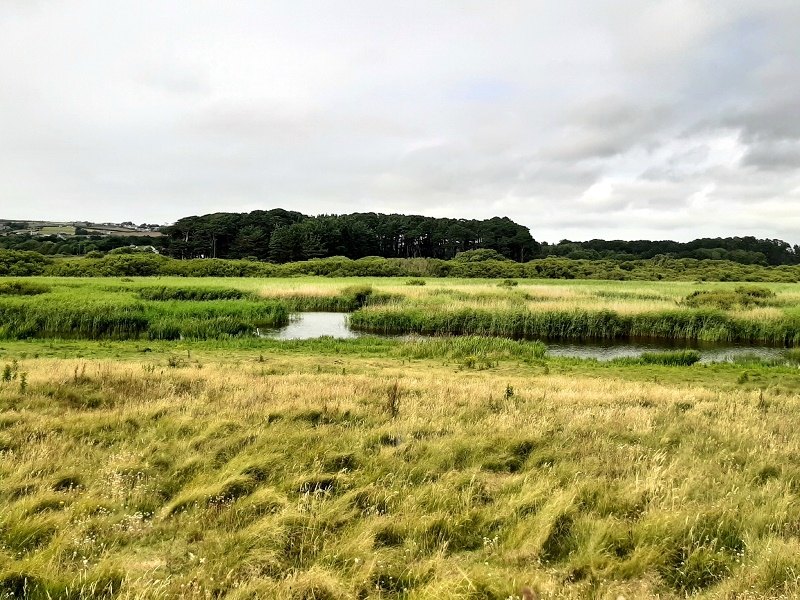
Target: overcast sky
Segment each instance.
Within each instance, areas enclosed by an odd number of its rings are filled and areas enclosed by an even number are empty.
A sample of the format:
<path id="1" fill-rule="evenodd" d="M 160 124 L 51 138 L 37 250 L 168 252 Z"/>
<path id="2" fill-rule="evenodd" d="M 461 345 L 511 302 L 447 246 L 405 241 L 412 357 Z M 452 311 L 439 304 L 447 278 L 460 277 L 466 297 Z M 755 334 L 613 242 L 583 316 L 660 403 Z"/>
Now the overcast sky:
<path id="1" fill-rule="evenodd" d="M 609 238 L 686 240 L 703 236 L 754 235 L 800 241 L 800 0 L 550 0 L 487 1 L 188 0 L 0 0 L 0 218 L 168 222 L 187 215 L 281 207 L 310 214 L 367 211 L 473 218 L 507 216 L 527 226 L 538 240 Z"/>

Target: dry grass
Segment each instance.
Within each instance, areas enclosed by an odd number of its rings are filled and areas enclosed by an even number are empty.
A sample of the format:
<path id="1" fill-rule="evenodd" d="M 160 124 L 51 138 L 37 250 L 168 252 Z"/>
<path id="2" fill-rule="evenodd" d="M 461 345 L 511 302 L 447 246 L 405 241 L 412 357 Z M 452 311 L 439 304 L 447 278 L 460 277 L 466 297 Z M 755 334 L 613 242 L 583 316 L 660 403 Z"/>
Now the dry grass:
<path id="1" fill-rule="evenodd" d="M 168 366 L 159 359 L 130 362 L 26 359 L 17 366 L 28 378 L 0 384 L 0 587 L 10 598 L 24 589 L 30 598 L 510 598 L 527 584 L 546 598 L 679 598 L 690 592 L 709 598 L 796 597 L 800 592 L 800 509 L 798 505 L 800 396 L 780 390 L 719 392 L 716 386 L 623 381 L 610 372 L 604 377 L 551 374 L 541 365 L 458 371 L 439 362 L 360 358 L 355 355 L 292 356 L 275 352 L 266 356 L 213 354 Z"/>

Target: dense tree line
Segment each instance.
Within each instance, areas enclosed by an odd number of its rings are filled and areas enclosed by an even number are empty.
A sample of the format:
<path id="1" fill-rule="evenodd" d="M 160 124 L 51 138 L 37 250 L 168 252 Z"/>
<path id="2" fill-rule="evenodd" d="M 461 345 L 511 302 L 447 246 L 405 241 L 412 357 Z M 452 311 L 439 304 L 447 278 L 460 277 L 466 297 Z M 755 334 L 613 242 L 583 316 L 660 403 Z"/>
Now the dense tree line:
<path id="1" fill-rule="evenodd" d="M 539 245 L 531 236 L 528 229 L 506 218 L 497 217 L 485 220 L 443 219 L 412 215 L 360 213 L 311 217 L 295 212 L 276 209 L 246 213 L 221 213 L 183 218 L 164 230 L 170 238 L 164 253 L 177 258 L 213 257 L 220 258 L 252 258 L 280 263 L 334 256 L 342 256 L 354 259 L 369 256 L 380 256 L 386 258 L 429 258 L 450 259 L 460 252 L 483 248 L 493 250 L 507 258 L 518 261 L 528 260 L 538 253 Z"/>
<path id="2" fill-rule="evenodd" d="M 461 253 L 482 249 L 491 250 L 503 257 L 518 262 L 550 257 L 560 257 L 578 260 L 632 261 L 658 258 L 723 260 L 746 265 L 800 265 L 800 247 L 777 239 L 758 239 L 752 236 L 721 238 L 703 238 L 684 243 L 667 240 L 657 241 L 593 240 L 578 242 L 567 240 L 554 244 L 536 242 L 527 228 L 506 218 L 478 220 L 436 218 L 413 215 L 367 213 L 309 216 L 293 211 L 274 209 L 247 213 L 218 213 L 182 218 L 173 225 L 161 229 L 167 235 L 161 238 L 81 235 L 71 237 L 16 235 L 0 236 L 0 248 L 29 251 L 49 256 L 106 253 L 131 246 L 153 246 L 166 256 L 184 259 L 205 258 L 248 259 L 282 264 L 319 258 L 339 256 L 354 259 L 372 256 L 387 258 L 430 258 L 448 260 Z"/>
<path id="3" fill-rule="evenodd" d="M 574 242 L 567 240 L 551 245 L 542 243 L 539 256 L 558 256 L 567 258 L 596 260 L 600 259 L 623 260 L 649 259 L 661 256 L 697 259 L 726 260 L 742 264 L 779 265 L 787 265 L 800 264 L 800 247 L 777 239 L 758 239 L 751 236 L 722 238 L 702 238 L 687 242 L 639 240 L 635 241 L 613 240 L 593 240 L 582 242 Z"/>
<path id="4" fill-rule="evenodd" d="M 341 256 L 354 259 L 370 256 L 389 258 L 426 258 L 451 259 L 461 252 L 479 249 L 491 249 L 505 257 L 518 262 L 551 256 L 577 259 L 629 261 L 659 257 L 723 260 L 744 264 L 765 265 L 800 265 L 800 247 L 775 239 L 758 239 L 754 237 L 704 238 L 684 243 L 667 240 L 655 241 L 594 240 L 579 242 L 564 240 L 557 244 L 537 243 L 527 228 L 508 219 L 496 217 L 488 220 L 442 219 L 411 215 L 364 213 L 310 217 L 297 212 L 276 209 L 249 213 L 220 213 L 184 218 L 164 230 L 169 236 L 164 253 L 177 258 L 215 257 L 220 258 L 252 258 L 278 263 L 292 262 L 324 257 Z"/>

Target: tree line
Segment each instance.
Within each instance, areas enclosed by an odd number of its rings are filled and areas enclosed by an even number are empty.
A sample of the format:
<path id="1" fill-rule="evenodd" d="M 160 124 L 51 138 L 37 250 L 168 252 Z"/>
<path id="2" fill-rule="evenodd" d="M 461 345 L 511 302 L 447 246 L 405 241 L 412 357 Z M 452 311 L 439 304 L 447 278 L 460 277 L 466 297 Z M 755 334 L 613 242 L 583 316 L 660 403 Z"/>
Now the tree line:
<path id="1" fill-rule="evenodd" d="M 492 249 L 508 259 L 522 262 L 536 256 L 540 248 L 527 228 L 504 217 L 479 220 L 436 218 L 412 215 L 359 213 L 310 217 L 297 212 L 275 209 L 248 213 L 219 213 L 184 218 L 163 230 L 170 237 L 164 253 L 177 258 L 250 258 L 282 263 L 334 256 L 341 256 L 354 259 L 370 256 L 389 258 L 429 258 L 450 259 L 460 252 L 479 249 Z"/>
<path id="2" fill-rule="evenodd" d="M 632 261 L 664 257 L 680 259 L 721 260 L 742 264 L 779 266 L 800 264 L 800 247 L 778 239 L 759 239 L 752 236 L 698 239 L 688 242 L 637 240 L 633 241 L 596 239 L 582 242 L 563 240 L 555 244 L 538 243 L 527 228 L 503 216 L 482 220 L 438 218 L 410 215 L 367 213 L 309 216 L 293 211 L 275 209 L 240 213 L 219 213 L 186 217 L 160 230 L 166 235 L 160 238 L 78 235 L 64 239 L 54 236 L 9 235 L 0 238 L 0 248 L 31 251 L 50 256 L 65 255 L 96 255 L 124 249 L 130 246 L 153 246 L 166 256 L 182 259 L 208 258 L 257 260 L 280 264 L 336 256 L 356 259 L 372 256 L 387 258 L 428 258 L 448 260 L 462 253 L 481 249 L 494 251 L 503 258 L 522 263 L 530 260 L 552 257 L 586 260 Z"/>
<path id="3" fill-rule="evenodd" d="M 607 259 L 623 261 L 654 258 L 660 256 L 705 260 L 725 260 L 742 264 L 765 265 L 791 265 L 800 264 L 800 246 L 791 244 L 779 239 L 759 239 L 752 236 L 743 237 L 713 238 L 701 238 L 688 242 L 636 240 L 632 241 L 596 239 L 582 242 L 563 240 L 557 244 L 541 243 L 539 257 L 554 256 L 576 259 L 598 260 Z"/>

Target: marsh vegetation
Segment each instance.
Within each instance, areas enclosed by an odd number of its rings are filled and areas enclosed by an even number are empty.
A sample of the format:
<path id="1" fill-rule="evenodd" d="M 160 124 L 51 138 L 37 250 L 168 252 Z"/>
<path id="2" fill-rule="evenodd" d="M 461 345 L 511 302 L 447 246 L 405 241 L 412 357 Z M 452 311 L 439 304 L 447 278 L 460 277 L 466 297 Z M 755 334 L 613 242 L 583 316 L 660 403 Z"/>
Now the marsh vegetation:
<path id="1" fill-rule="evenodd" d="M 589 282 L 432 280 L 402 279 L 20 279 L 3 281 L 12 292 L 0 296 L 0 598 L 270 598 L 499 599 L 515 598 L 526 585 L 548 598 L 791 598 L 800 594 L 800 472 L 797 468 L 800 397 L 796 349 L 778 362 L 751 356 L 727 364 L 701 364 L 695 350 L 676 350 L 605 362 L 552 357 L 543 342 L 483 335 L 278 341 L 252 335 L 259 322 L 282 323 L 295 310 L 349 310 L 385 325 L 388 314 L 454 334 L 453 324 L 487 323 L 453 318 L 457 314 L 493 315 L 496 329 L 464 328 L 463 333 L 506 333 L 523 316 L 612 314 L 641 323 L 655 314 L 705 314 L 787 331 L 797 316 L 800 294 L 790 285 Z"/>
<path id="2" fill-rule="evenodd" d="M 254 335 L 258 329 L 286 325 L 292 312 L 325 311 L 353 312 L 348 322 L 355 330 L 385 334 L 470 335 L 561 340 L 593 340 L 645 339 L 745 343 L 791 347 L 800 344 L 800 292 L 792 284 L 740 284 L 710 283 L 507 280 L 498 285 L 486 280 L 414 279 L 414 285 L 401 278 L 297 278 L 284 279 L 70 278 L 9 279 L 0 286 L 0 337 L 13 339 L 28 337 L 199 339 Z"/>

